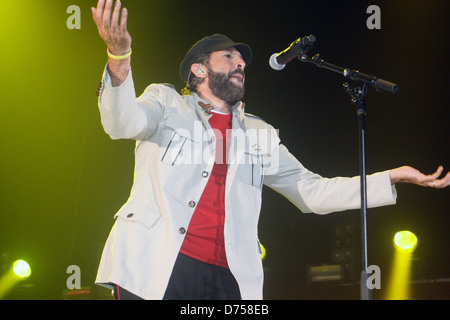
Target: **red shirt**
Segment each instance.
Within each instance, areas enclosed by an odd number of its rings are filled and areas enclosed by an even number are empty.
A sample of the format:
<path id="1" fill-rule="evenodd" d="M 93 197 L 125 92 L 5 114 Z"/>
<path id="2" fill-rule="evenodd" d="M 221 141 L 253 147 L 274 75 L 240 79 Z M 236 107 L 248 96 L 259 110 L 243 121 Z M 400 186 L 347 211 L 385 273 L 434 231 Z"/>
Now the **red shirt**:
<path id="1" fill-rule="evenodd" d="M 227 173 L 227 157 L 231 131 L 226 129 L 231 129 L 232 118 L 232 114 L 226 115 L 212 112 L 213 116 L 208 120 L 211 126 L 214 130 L 216 137 L 216 160 L 212 170 L 211 175 L 190 222 L 188 230 L 180 252 L 193 258 L 207 263 L 217 265 L 228 268 L 224 243 L 225 198 L 225 185 Z"/>

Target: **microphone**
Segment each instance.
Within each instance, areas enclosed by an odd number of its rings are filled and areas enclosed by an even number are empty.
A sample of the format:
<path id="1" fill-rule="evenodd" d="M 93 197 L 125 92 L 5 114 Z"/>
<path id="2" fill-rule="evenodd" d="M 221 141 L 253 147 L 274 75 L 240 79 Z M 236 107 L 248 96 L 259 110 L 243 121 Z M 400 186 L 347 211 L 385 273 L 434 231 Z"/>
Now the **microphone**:
<path id="1" fill-rule="evenodd" d="M 283 69 L 288 62 L 311 49 L 313 45 L 316 40 L 315 36 L 311 34 L 311 35 L 295 40 L 288 48 L 283 51 L 279 53 L 275 53 L 271 56 L 269 60 L 269 64 L 271 68 L 278 71 Z"/>

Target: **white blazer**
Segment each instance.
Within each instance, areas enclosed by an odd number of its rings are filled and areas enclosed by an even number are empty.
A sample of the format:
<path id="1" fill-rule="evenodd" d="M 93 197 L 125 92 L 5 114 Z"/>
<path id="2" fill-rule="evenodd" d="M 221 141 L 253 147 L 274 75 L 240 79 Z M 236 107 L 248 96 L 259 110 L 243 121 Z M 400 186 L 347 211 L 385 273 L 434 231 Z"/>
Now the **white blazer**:
<path id="1" fill-rule="evenodd" d="M 164 295 L 174 264 L 189 226 L 190 220 L 209 178 L 215 159 L 215 137 L 208 121 L 210 116 L 197 104 L 201 100 L 197 94 L 182 97 L 171 85 L 157 84 L 150 85 L 140 97 L 136 98 L 131 70 L 124 83 L 117 87 L 111 87 L 109 76 L 105 69 L 99 95 L 99 106 L 103 128 L 112 139 L 136 139 L 134 180 L 129 199 L 115 215 L 116 220 L 105 245 L 95 283 L 111 288 L 112 282 L 145 299 L 161 299 Z M 307 170 L 280 142 L 276 130 L 260 118 L 244 113 L 243 105 L 240 101 L 232 109 L 232 134 L 225 194 L 225 205 L 226 211 L 224 236 L 226 253 L 229 267 L 237 282 L 243 299 L 262 299 L 263 287 L 263 272 L 257 226 L 261 205 L 261 193 L 263 184 L 282 194 L 303 212 L 312 212 L 320 214 L 351 209 L 360 208 L 360 186 L 359 177 L 326 179 Z M 394 204 L 396 200 L 395 187 L 390 185 L 389 171 L 368 176 L 368 207 Z"/>

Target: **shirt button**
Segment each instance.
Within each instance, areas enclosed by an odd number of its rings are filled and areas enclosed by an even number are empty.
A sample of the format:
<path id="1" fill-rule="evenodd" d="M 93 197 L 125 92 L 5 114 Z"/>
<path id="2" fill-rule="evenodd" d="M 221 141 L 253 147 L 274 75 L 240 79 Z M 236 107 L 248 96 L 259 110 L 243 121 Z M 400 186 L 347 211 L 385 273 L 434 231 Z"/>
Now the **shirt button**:
<path id="1" fill-rule="evenodd" d="M 205 177 L 209 177 L 207 176 L 209 175 L 207 171 L 203 171 L 202 173 L 202 177 L 207 178 Z"/>
<path id="2" fill-rule="evenodd" d="M 180 227 L 179 229 L 179 233 L 182 235 L 186 233 L 186 229 L 184 227 Z"/>
<path id="3" fill-rule="evenodd" d="M 195 207 L 196 204 L 195 201 L 191 200 L 192 201 L 189 201 L 188 205 L 190 205 L 188 206 L 192 208 Z"/>

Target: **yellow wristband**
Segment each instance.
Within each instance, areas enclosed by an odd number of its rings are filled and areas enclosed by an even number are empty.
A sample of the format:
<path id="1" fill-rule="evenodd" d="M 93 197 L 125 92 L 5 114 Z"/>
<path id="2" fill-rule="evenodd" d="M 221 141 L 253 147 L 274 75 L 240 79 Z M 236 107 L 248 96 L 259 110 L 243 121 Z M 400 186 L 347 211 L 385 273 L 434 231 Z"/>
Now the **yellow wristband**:
<path id="1" fill-rule="evenodd" d="M 109 57 L 116 60 L 122 60 L 126 59 L 131 56 L 132 52 L 132 51 L 131 47 L 130 50 L 127 54 L 123 55 L 114 55 L 109 52 L 109 49 L 107 49 L 107 51 L 108 57 Z"/>

